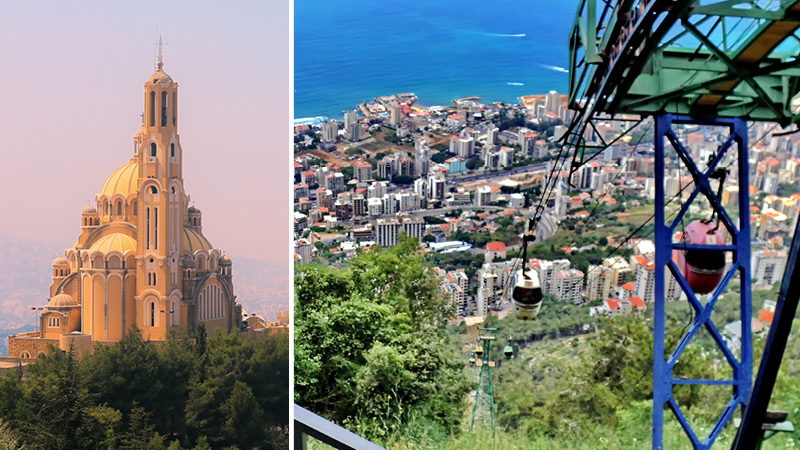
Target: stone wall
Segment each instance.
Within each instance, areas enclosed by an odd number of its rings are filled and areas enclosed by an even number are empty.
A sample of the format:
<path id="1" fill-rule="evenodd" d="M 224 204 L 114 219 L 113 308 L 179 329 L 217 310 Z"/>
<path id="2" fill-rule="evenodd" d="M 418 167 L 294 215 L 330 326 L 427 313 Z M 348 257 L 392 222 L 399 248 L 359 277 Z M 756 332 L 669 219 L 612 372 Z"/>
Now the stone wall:
<path id="1" fill-rule="evenodd" d="M 31 333 L 22 333 L 14 335 L 8 336 L 8 356 L 12 358 L 21 358 L 23 353 L 27 353 L 32 358 L 46 351 L 49 344 L 59 348 L 59 339 L 42 339 L 34 337 L 37 333 L 33 332 Z"/>

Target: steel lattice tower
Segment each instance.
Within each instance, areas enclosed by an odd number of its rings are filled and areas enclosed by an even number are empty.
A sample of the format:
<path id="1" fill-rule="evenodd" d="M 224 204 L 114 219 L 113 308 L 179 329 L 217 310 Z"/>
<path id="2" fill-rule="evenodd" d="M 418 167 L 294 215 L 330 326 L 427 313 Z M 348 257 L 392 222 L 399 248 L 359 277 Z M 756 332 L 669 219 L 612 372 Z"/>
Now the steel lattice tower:
<path id="1" fill-rule="evenodd" d="M 477 328 L 481 331 L 489 333 L 478 337 L 479 343 L 483 348 L 483 352 L 479 359 L 476 360 L 476 364 L 480 364 L 480 369 L 470 423 L 469 431 L 472 432 L 477 418 L 477 422 L 490 426 L 493 434 L 495 428 L 494 411 L 493 390 L 491 372 L 491 368 L 495 365 L 491 358 L 491 345 L 497 338 L 492 334 L 497 332 L 498 328 Z"/>

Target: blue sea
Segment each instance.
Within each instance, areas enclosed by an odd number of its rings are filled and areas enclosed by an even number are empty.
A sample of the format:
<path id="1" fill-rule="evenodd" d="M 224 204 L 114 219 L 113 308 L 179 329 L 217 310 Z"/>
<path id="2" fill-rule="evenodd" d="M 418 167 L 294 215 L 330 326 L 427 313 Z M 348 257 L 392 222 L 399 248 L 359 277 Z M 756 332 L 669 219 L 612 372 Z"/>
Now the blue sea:
<path id="1" fill-rule="evenodd" d="M 409 92 L 416 93 L 420 106 L 449 105 L 454 98 L 479 95 L 485 103 L 496 101 L 516 103 L 520 95 L 543 94 L 553 89 L 566 94 L 567 87 L 568 33 L 573 23 L 577 0 L 500 0 L 494 1 L 456 0 L 326 0 L 294 0 L 294 46 L 295 118 L 305 118 L 319 116 L 341 119 L 343 112 L 378 96 Z"/>

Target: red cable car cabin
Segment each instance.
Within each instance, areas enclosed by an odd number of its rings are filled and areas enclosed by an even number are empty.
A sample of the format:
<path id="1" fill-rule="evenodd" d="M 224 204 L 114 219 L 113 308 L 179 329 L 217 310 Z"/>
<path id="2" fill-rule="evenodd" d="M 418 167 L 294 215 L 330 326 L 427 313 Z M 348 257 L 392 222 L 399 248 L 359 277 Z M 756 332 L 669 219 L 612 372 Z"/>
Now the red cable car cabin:
<path id="1" fill-rule="evenodd" d="M 725 251 L 703 250 L 676 250 L 673 254 L 677 266 L 691 288 L 697 294 L 706 294 L 712 291 L 719 283 L 725 271 Z M 721 246 L 725 245 L 725 239 L 722 232 L 722 228 L 713 221 L 698 221 L 691 222 L 679 236 L 681 241 L 688 244 L 710 245 Z"/>

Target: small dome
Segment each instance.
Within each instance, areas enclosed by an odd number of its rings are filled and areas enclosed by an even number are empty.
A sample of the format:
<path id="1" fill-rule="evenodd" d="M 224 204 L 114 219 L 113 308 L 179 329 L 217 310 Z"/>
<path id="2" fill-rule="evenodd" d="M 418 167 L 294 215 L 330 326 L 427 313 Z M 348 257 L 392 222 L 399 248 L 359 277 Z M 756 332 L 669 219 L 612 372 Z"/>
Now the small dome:
<path id="1" fill-rule="evenodd" d="M 147 83 L 149 84 L 160 83 L 164 84 L 173 82 L 172 78 L 167 74 L 163 70 L 163 63 L 159 62 L 158 68 L 156 72 L 148 79 Z"/>
<path id="2" fill-rule="evenodd" d="M 63 257 L 58 257 L 53 261 L 52 266 L 57 267 L 69 266 L 68 265 L 68 261 Z"/>
<path id="3" fill-rule="evenodd" d="M 76 306 L 78 305 L 76 300 L 72 296 L 68 294 L 63 293 L 55 296 L 51 298 L 47 306 L 49 308 L 66 308 Z"/>
<path id="4" fill-rule="evenodd" d="M 194 260 L 191 256 L 187 255 L 183 258 L 182 264 L 184 268 L 195 268 L 196 264 Z"/>
<path id="5" fill-rule="evenodd" d="M 193 205 L 189 207 L 188 211 L 190 214 L 195 213 L 201 213 L 201 212 L 198 208 Z"/>
<path id="6" fill-rule="evenodd" d="M 231 259 L 227 256 L 222 256 L 219 260 L 219 264 L 222 266 L 228 266 L 232 265 L 232 263 Z"/>
<path id="7" fill-rule="evenodd" d="M 93 207 L 89 205 L 82 210 L 82 215 L 95 215 L 97 214 L 97 210 Z"/>
<path id="8" fill-rule="evenodd" d="M 137 192 L 139 181 L 139 167 L 138 163 L 132 161 L 114 170 L 106 179 L 101 188 L 99 195 L 105 195 L 112 198 L 115 194 L 122 194 L 125 198 Z"/>
<path id="9" fill-rule="evenodd" d="M 182 238 L 182 246 L 185 251 L 193 254 L 200 250 L 209 251 L 213 249 L 213 247 L 209 241 L 199 232 L 190 226 L 184 226 L 184 232 Z"/>

